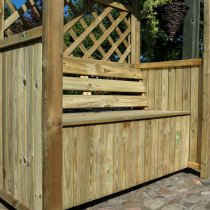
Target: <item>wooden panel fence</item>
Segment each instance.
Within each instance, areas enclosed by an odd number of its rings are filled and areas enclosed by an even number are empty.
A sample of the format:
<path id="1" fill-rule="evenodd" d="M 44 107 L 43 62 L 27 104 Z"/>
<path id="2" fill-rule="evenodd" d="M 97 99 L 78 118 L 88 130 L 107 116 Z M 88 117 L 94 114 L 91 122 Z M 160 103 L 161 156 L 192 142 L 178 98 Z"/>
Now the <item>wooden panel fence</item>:
<path id="1" fill-rule="evenodd" d="M 3 93 L 3 105 L 2 140 L 0 150 L 1 150 L 0 161 L 1 165 L 0 170 L 0 196 L 6 200 L 11 196 L 14 199 L 19 201 L 15 204 L 18 208 L 19 202 L 32 209 L 42 209 L 42 127 L 41 122 L 42 110 L 41 106 L 42 100 L 42 44 L 36 41 L 36 42 L 22 45 L 17 47 L 11 48 L 1 52 L 2 60 L 2 67 L 3 83 L 2 87 Z"/>
<path id="2" fill-rule="evenodd" d="M 142 69 L 146 91 L 146 94 L 148 98 L 148 109 L 155 110 L 191 111 L 190 124 L 190 157 L 188 161 L 201 164 L 201 142 L 200 138 L 201 134 L 201 106 L 202 106 L 200 98 L 202 94 L 202 85 L 201 81 L 202 77 L 202 67 L 200 58 L 194 60 L 178 61 L 172 62 L 168 62 L 145 64 L 139 64 L 138 67 Z"/>
<path id="3" fill-rule="evenodd" d="M 66 127 L 63 130 L 63 204 L 66 209 L 70 207 L 82 204 L 120 191 L 177 171 L 181 169 L 187 168 L 189 149 L 189 116 L 181 116 L 179 117 L 170 117 L 144 120 L 140 120 L 129 122 L 113 123 L 93 125 Z"/>

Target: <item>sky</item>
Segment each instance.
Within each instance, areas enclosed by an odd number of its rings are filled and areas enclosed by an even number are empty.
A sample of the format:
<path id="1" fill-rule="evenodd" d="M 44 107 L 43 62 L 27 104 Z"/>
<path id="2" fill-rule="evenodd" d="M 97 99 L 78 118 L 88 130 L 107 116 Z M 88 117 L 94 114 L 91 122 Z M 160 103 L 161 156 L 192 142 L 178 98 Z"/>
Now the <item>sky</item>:
<path id="1" fill-rule="evenodd" d="M 26 0 L 24 0 L 12 0 L 12 1 L 15 5 L 18 9 L 25 1 Z"/>

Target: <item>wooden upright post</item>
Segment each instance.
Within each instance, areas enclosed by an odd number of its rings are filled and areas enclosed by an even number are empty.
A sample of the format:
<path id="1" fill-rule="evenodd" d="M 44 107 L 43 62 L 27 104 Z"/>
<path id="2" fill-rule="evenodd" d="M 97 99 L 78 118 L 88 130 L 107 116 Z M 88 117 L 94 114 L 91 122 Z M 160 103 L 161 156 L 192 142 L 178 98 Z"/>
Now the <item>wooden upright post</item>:
<path id="1" fill-rule="evenodd" d="M 58 0 L 54 1 L 50 0 L 45 0 L 43 7 L 43 122 L 43 191 L 43 210 L 62 210 L 62 106 L 63 84 L 63 57 L 62 59 L 63 51 L 63 22 L 64 0 Z"/>
<path id="2" fill-rule="evenodd" d="M 204 3 L 204 54 L 203 75 L 203 104 L 203 108 L 202 113 L 203 111 L 202 118 L 202 133 L 201 164 L 201 177 L 204 178 L 210 178 L 210 4 L 209 0 L 205 0 Z"/>
<path id="3" fill-rule="evenodd" d="M 2 112 L 3 106 L 3 88 L 2 79 L 3 75 L 2 68 L 2 56 L 0 51 L 0 190 L 4 189 L 3 188 L 3 141 L 2 132 L 3 122 L 2 124 L 3 118 L 3 110 Z M 0 0 L 0 39 L 3 39 L 4 37 L 4 0 Z"/>
<path id="4" fill-rule="evenodd" d="M 187 59 L 198 58 L 199 57 L 200 33 L 200 23 L 201 25 L 200 16 L 201 18 L 200 12 L 201 8 L 200 7 L 201 1 L 199 0 L 185 0 L 185 3 L 189 5 L 190 9 L 185 19 L 184 24 L 184 30 L 183 49 L 182 57 L 183 59 Z"/>
<path id="5" fill-rule="evenodd" d="M 140 61 L 140 27 L 139 12 L 138 8 L 139 2 L 138 0 L 133 0 L 135 1 L 132 1 L 133 6 L 132 4 L 131 26 L 131 64 L 138 64 Z"/>

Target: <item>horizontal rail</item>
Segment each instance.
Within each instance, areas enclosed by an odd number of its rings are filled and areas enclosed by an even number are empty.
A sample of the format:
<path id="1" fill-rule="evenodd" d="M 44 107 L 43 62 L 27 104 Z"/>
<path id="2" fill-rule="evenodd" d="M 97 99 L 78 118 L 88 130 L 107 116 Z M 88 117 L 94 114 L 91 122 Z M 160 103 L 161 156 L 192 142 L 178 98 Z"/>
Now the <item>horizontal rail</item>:
<path id="1" fill-rule="evenodd" d="M 5 48 L 20 44 L 34 40 L 42 37 L 42 26 L 40 26 L 35 28 L 34 28 L 24 32 L 19 33 L 10 37 L 6 38 L 2 40 L 0 40 L 0 50 L 4 49 Z"/>
<path id="2" fill-rule="evenodd" d="M 91 0 L 93 1 L 101 4 L 115 8 L 123 11 L 130 12 L 132 11 L 132 8 L 128 6 L 126 6 L 118 2 L 114 2 L 111 0 Z"/>
<path id="3" fill-rule="evenodd" d="M 143 82 L 124 81 L 116 80 L 96 79 L 83 78 L 71 77 L 64 77 L 63 80 L 63 89 L 66 90 L 85 91 L 101 91 L 114 92 L 137 93 L 143 93 L 145 92 L 145 88 Z"/>
<path id="4" fill-rule="evenodd" d="M 146 97 L 144 96 L 123 96 L 95 95 L 86 96 L 84 95 L 64 95 L 63 98 L 63 109 L 78 109 L 85 108 L 111 108 L 111 107 L 115 108 L 120 107 L 118 108 L 133 107 L 144 107 L 148 106 L 148 101 Z"/>
<path id="5" fill-rule="evenodd" d="M 169 68 L 179 67 L 192 66 L 198 66 L 202 64 L 202 59 L 190 59 L 188 60 L 184 60 L 170 61 L 158 62 L 146 63 L 136 64 L 136 68 L 141 69 L 146 69 L 144 70 L 149 69 L 147 70 L 152 69 Z"/>
<path id="6" fill-rule="evenodd" d="M 120 64 L 116 65 L 116 63 L 105 62 L 101 61 L 102 62 L 97 63 L 94 61 L 90 62 L 90 60 L 84 61 L 83 62 L 83 58 L 78 60 L 79 59 L 64 58 L 63 64 L 64 66 L 64 73 L 71 74 L 76 74 L 84 76 L 92 76 L 111 77 L 116 78 L 143 79 L 142 73 L 139 69 L 131 68 L 127 67 L 127 64 Z"/>
<path id="7" fill-rule="evenodd" d="M 63 126 L 65 127 L 70 126 L 81 125 L 96 124 L 105 123 L 118 122 L 122 122 L 136 120 L 141 120 L 150 119 L 161 118 L 170 117 L 183 116 L 190 115 L 190 112 L 182 111 L 157 111 L 159 110 L 152 111 L 154 110 L 148 111 L 137 111 L 133 110 L 131 111 L 116 111 L 102 112 L 96 113 L 90 112 L 92 113 L 79 113 L 63 114 Z"/>
<path id="8" fill-rule="evenodd" d="M 0 191 L 0 198 L 10 205 L 11 206 L 18 209 L 25 210 L 31 210 L 28 208 L 23 204 L 17 200 L 15 199 L 10 195 L 1 190 Z"/>

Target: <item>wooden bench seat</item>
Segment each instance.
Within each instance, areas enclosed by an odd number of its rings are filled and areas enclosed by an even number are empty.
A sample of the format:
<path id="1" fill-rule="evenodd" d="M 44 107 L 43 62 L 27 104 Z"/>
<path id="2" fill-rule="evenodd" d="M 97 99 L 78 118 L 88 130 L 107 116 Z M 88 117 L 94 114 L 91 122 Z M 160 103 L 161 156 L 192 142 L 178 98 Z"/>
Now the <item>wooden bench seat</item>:
<path id="1" fill-rule="evenodd" d="M 147 111 L 143 110 L 132 110 L 128 111 L 117 111 L 97 112 L 91 112 L 77 113 L 73 113 L 63 114 L 63 127 L 79 125 L 98 124 L 103 123 L 131 121 L 136 120 L 152 119 L 159 118 L 172 117 L 190 115 L 190 112 L 184 111 L 167 111 L 151 110 Z"/>
<path id="2" fill-rule="evenodd" d="M 88 60 L 72 58 L 64 58 L 64 67 L 63 88 L 64 92 L 63 99 L 63 110 L 78 109 L 88 109 L 97 108 L 101 109 L 106 108 L 128 108 L 139 107 L 143 109 L 148 106 L 148 101 L 145 95 L 146 91 L 145 86 L 143 82 L 143 76 L 141 70 L 135 69 L 134 65 L 114 63 L 115 62 L 109 62 L 92 60 Z"/>

